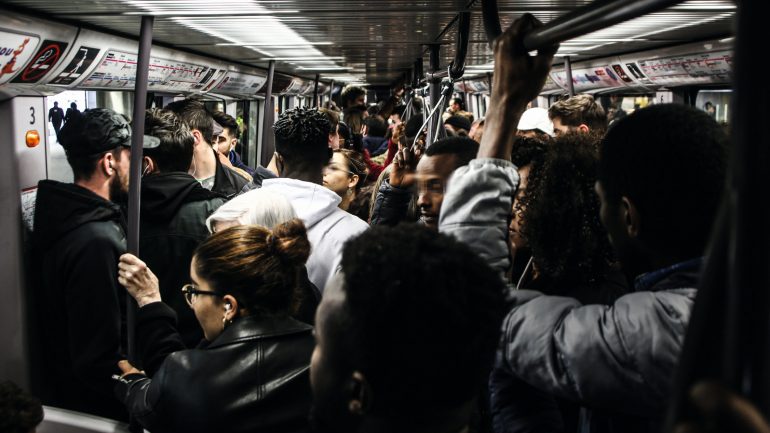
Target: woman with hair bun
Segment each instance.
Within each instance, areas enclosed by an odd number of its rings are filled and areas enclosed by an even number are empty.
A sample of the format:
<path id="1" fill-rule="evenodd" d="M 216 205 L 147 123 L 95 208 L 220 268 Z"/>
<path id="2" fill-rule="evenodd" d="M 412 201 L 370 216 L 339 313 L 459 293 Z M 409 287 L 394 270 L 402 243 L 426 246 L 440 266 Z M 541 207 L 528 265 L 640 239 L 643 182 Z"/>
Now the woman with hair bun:
<path id="1" fill-rule="evenodd" d="M 310 251 L 305 227 L 300 220 L 295 219 L 270 229 L 254 225 L 235 226 L 216 232 L 196 249 L 190 267 L 190 283 L 181 288 L 204 332 L 205 340 L 197 349 L 185 350 L 175 327 L 175 313 L 161 301 L 157 279 L 150 269 L 134 255 L 126 254 L 120 258 L 119 281 L 137 302 L 136 327 L 137 354 L 146 374 L 122 360 L 119 365 L 124 374 L 120 378 L 117 393 L 133 417 L 148 430 L 155 432 L 299 432 L 307 430 L 311 398 L 308 373 L 310 359 L 314 346 L 312 327 L 289 317 L 296 289 Z"/>

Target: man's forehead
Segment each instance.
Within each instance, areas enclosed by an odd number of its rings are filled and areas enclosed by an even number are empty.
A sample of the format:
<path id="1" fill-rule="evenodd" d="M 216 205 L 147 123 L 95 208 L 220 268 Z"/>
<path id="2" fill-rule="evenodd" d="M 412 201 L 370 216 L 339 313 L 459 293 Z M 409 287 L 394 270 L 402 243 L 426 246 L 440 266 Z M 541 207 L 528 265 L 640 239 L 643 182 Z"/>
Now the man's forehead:
<path id="1" fill-rule="evenodd" d="M 453 154 L 437 154 L 439 155 L 423 156 L 420 160 L 416 169 L 417 175 L 421 178 L 427 179 L 432 178 L 446 178 L 453 172 L 456 167 L 456 162 L 457 156 Z"/>

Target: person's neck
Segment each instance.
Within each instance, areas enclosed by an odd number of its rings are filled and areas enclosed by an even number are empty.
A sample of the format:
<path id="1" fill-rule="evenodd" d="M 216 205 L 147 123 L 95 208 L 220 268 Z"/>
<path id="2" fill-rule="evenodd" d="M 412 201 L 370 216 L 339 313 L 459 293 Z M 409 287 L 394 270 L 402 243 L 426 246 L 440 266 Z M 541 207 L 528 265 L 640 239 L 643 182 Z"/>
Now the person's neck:
<path id="1" fill-rule="evenodd" d="M 338 207 L 343 210 L 347 211 L 349 208 L 352 202 L 355 198 L 355 193 L 348 194 L 347 193 L 343 194 L 342 199 Z"/>
<path id="2" fill-rule="evenodd" d="M 323 184 L 323 178 L 322 169 L 314 170 L 294 169 L 288 166 L 285 166 L 283 171 L 279 177 L 304 181 L 321 185 Z"/>
<path id="3" fill-rule="evenodd" d="M 76 180 L 74 184 L 89 190 L 99 196 L 108 201 L 111 201 L 110 186 L 110 181 L 100 177 L 95 176 L 88 180 Z"/>
<path id="4" fill-rule="evenodd" d="M 197 179 L 206 179 L 215 175 L 216 171 L 216 157 L 214 151 L 208 143 L 200 142 L 194 147 L 193 162 L 188 172 Z"/>

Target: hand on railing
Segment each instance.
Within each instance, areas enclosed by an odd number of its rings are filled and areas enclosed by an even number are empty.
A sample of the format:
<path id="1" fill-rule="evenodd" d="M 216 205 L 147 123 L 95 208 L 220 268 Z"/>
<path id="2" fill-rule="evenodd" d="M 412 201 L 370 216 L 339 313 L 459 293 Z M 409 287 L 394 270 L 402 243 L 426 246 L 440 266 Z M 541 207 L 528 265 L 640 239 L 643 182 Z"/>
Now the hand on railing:
<path id="1" fill-rule="evenodd" d="M 158 279 L 145 263 L 135 256 L 131 254 L 125 254 L 120 257 L 118 281 L 137 302 L 140 308 L 150 303 L 161 301 Z"/>

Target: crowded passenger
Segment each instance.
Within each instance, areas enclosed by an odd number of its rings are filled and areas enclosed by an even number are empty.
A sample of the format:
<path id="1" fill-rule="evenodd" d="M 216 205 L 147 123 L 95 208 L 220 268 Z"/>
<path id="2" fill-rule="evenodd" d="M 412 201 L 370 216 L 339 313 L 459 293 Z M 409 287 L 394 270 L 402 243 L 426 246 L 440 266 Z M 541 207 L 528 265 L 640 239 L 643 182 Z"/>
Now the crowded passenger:
<path id="1" fill-rule="evenodd" d="M 145 374 L 124 360 L 119 365 L 123 372 L 116 391 L 135 420 L 151 432 L 305 432 L 307 428 L 311 397 L 308 378 L 310 357 L 313 350 L 312 327 L 289 316 L 301 269 L 309 255 L 310 247 L 304 226 L 298 219 L 271 229 L 250 225 L 231 227 L 215 233 L 197 248 L 190 267 L 190 283 L 181 288 L 190 307 L 194 311 L 208 344 L 198 349 L 186 350 L 174 326 L 175 312 L 162 301 L 157 279 L 146 265 L 136 257 L 128 254 L 121 257 L 119 279 L 138 303 L 136 330 L 137 345 Z"/>
<path id="2" fill-rule="evenodd" d="M 517 135 L 525 137 L 534 138 L 547 142 L 555 135 L 553 123 L 549 117 L 548 110 L 538 107 L 534 107 L 525 111 L 522 115 L 517 126 Z"/>
<path id="3" fill-rule="evenodd" d="M 447 237 L 413 224 L 396 227 L 376 227 L 349 241 L 344 249 L 341 273 L 330 282 L 317 313 L 316 345 L 311 364 L 311 380 L 314 402 L 313 419 L 317 432 L 462 432 L 469 428 L 481 385 L 486 381 L 499 338 L 499 326 L 502 315 L 502 283 L 488 266 L 465 246 Z"/>
<path id="4" fill-rule="evenodd" d="M 206 221 L 207 229 L 212 233 L 231 227 L 241 225 L 259 225 L 265 227 L 273 227 L 297 218 L 296 212 L 289 201 L 283 196 L 264 189 L 256 189 L 242 194 L 229 201 L 215 211 Z M 314 324 L 315 314 L 321 295 L 317 287 L 309 280 L 306 267 L 302 266 L 298 279 L 299 289 L 295 294 L 296 298 L 290 313 L 296 319 L 309 324 Z"/>
<path id="5" fill-rule="evenodd" d="M 126 250 L 126 224 L 119 203 L 125 203 L 128 191 L 131 136 L 131 128 L 126 118 L 108 109 L 88 109 L 72 118 L 62 127 L 60 138 L 74 176 L 73 185 L 45 179 L 38 184 L 32 251 L 38 266 L 29 276 L 33 284 L 32 304 L 36 313 L 33 317 L 35 334 L 33 352 L 34 392 L 45 404 L 120 420 L 128 419 L 125 410 L 113 396 L 113 383 L 109 378 L 114 371 L 116 362 L 122 357 L 121 335 L 125 335 L 121 326 L 125 293 L 117 281 L 117 260 Z M 157 145 L 157 139 L 147 139 L 147 145 Z"/>
<path id="6" fill-rule="evenodd" d="M 349 85 L 342 89 L 340 96 L 343 110 L 343 120 L 350 128 L 352 134 L 361 134 L 364 123 L 364 118 L 369 115 L 366 111 L 366 90 L 362 87 L 354 85 Z"/>
<path id="7" fill-rule="evenodd" d="M 544 395 L 571 400 L 590 409 L 584 411 L 583 426 L 589 431 L 652 431 L 658 427 L 666 405 L 670 382 L 679 356 L 695 294 L 706 244 L 725 183 L 727 140 L 719 126 L 702 111 L 679 105 L 659 105 L 640 110 L 616 124 L 602 141 L 596 187 L 601 205 L 600 216 L 626 275 L 634 280 L 634 291 L 607 305 L 584 305 L 575 298 L 550 296 L 524 289 L 511 293 L 515 306 L 505 318 L 499 364 L 510 377 L 521 379 Z M 454 173 L 443 204 L 440 229 L 454 235 L 478 251 L 502 273 L 508 261 L 506 242 L 507 219 L 518 178 L 515 167 L 508 161 L 513 145 L 511 119 L 517 119 L 544 84 L 555 49 L 539 49 L 537 57 L 516 50 L 523 32 L 540 24 L 533 16 L 525 15 L 503 34 L 495 48 L 495 75 L 492 102 L 486 118 L 488 127 L 477 159 Z M 557 431 L 565 426 L 557 416 L 541 416 L 554 406 L 539 407 L 544 412 L 535 412 L 530 406 L 509 408 L 522 416 L 520 425 L 505 424 L 507 431 Z"/>
<path id="8" fill-rule="evenodd" d="M 572 132 L 587 133 L 591 133 L 601 137 L 606 132 L 608 125 L 607 115 L 602 107 L 591 95 L 583 94 L 579 94 L 564 100 L 558 101 L 551 106 L 548 111 L 549 116 L 553 123 L 554 134 L 558 136 L 564 134 Z"/>
<path id="9" fill-rule="evenodd" d="M 444 126 L 449 136 L 468 136 L 470 130 L 472 126 L 472 122 L 465 116 L 458 114 L 454 114 L 446 119 L 444 122 Z"/>
<path id="10" fill-rule="evenodd" d="M 192 132 L 195 142 L 192 162 L 188 170 L 191 175 L 200 182 L 204 188 L 223 195 L 228 198 L 232 198 L 242 190 L 251 180 L 241 175 L 230 167 L 223 165 L 211 143 L 215 136 L 219 136 L 222 132 L 222 127 L 214 121 L 212 116 L 206 109 L 202 101 L 191 98 L 167 104 L 166 108 L 172 111 L 186 123 Z"/>
<path id="11" fill-rule="evenodd" d="M 367 178 L 367 172 L 365 163 L 361 154 L 345 149 L 335 149 L 331 162 L 324 168 L 323 181 L 323 185 L 331 190 L 341 197 L 339 208 L 359 217 L 364 221 L 368 221 L 368 202 L 363 204 L 366 208 L 364 214 L 361 214 L 361 209 L 351 207 L 358 195 L 361 194 L 361 190 Z M 365 213 L 366 217 L 362 218 Z"/>
<path id="12" fill-rule="evenodd" d="M 418 160 L 409 148 L 401 149 L 393 162 L 389 178 L 384 181 L 379 189 L 371 219 L 372 225 L 395 225 L 405 220 L 412 194 L 416 194 L 421 223 L 433 230 L 437 230 L 439 213 L 446 183 L 454 170 L 461 166 L 467 165 L 469 161 L 475 157 L 479 144 L 466 137 L 451 137 L 434 142 L 424 153 Z M 413 193 L 412 188 L 417 189 Z"/>
<path id="13" fill-rule="evenodd" d="M 371 116 L 364 120 L 363 139 L 364 149 L 368 152 L 371 157 L 376 157 L 388 151 L 390 140 L 386 136 L 388 132 L 388 127 L 386 122 L 379 116 Z"/>
<path id="14" fill-rule="evenodd" d="M 217 111 L 211 114 L 215 122 L 221 126 L 223 130 L 214 138 L 218 141 L 215 146 L 220 155 L 229 155 L 228 163 L 224 162 L 224 158 L 220 157 L 220 161 L 224 166 L 243 171 L 238 171 L 244 178 L 246 173 L 251 177 L 251 181 L 241 191 L 260 188 L 264 179 L 276 178 L 276 174 L 264 167 L 258 165 L 253 169 L 244 163 L 236 150 L 240 139 L 240 129 L 235 118 L 222 112 Z"/>
<path id="15" fill-rule="evenodd" d="M 363 231 L 368 227 L 366 223 L 338 208 L 341 199 L 337 194 L 322 186 L 324 167 L 328 164 L 332 151 L 328 145 L 328 138 L 331 128 L 326 116 L 315 109 L 296 108 L 283 112 L 274 126 L 277 166 L 281 178 L 264 180 L 263 187 L 287 197 L 298 214 L 308 228 L 308 236 L 313 248 L 307 264 L 309 278 L 322 292 L 330 276 L 337 272 L 343 243 L 351 237 Z"/>
<path id="16" fill-rule="evenodd" d="M 147 111 L 145 118 L 145 133 L 158 139 L 158 145 L 151 148 L 145 146 L 142 164 L 142 178 L 140 242 L 140 253 L 146 264 L 156 271 L 164 300 L 178 315 L 178 329 L 185 345 L 189 347 L 195 347 L 203 336 L 192 311 L 188 308 L 179 288 L 188 281 L 188 270 L 194 249 L 209 236 L 205 220 L 226 201 L 223 196 L 203 188 L 199 182 L 187 172 L 193 157 L 194 137 L 189 128 L 172 111 L 153 109 Z"/>
<path id="17" fill-rule="evenodd" d="M 44 416 L 43 408 L 39 400 L 18 387 L 14 382 L 4 380 L 0 382 L 0 432 L 7 433 L 35 433 L 36 429 L 43 420 Z"/>

